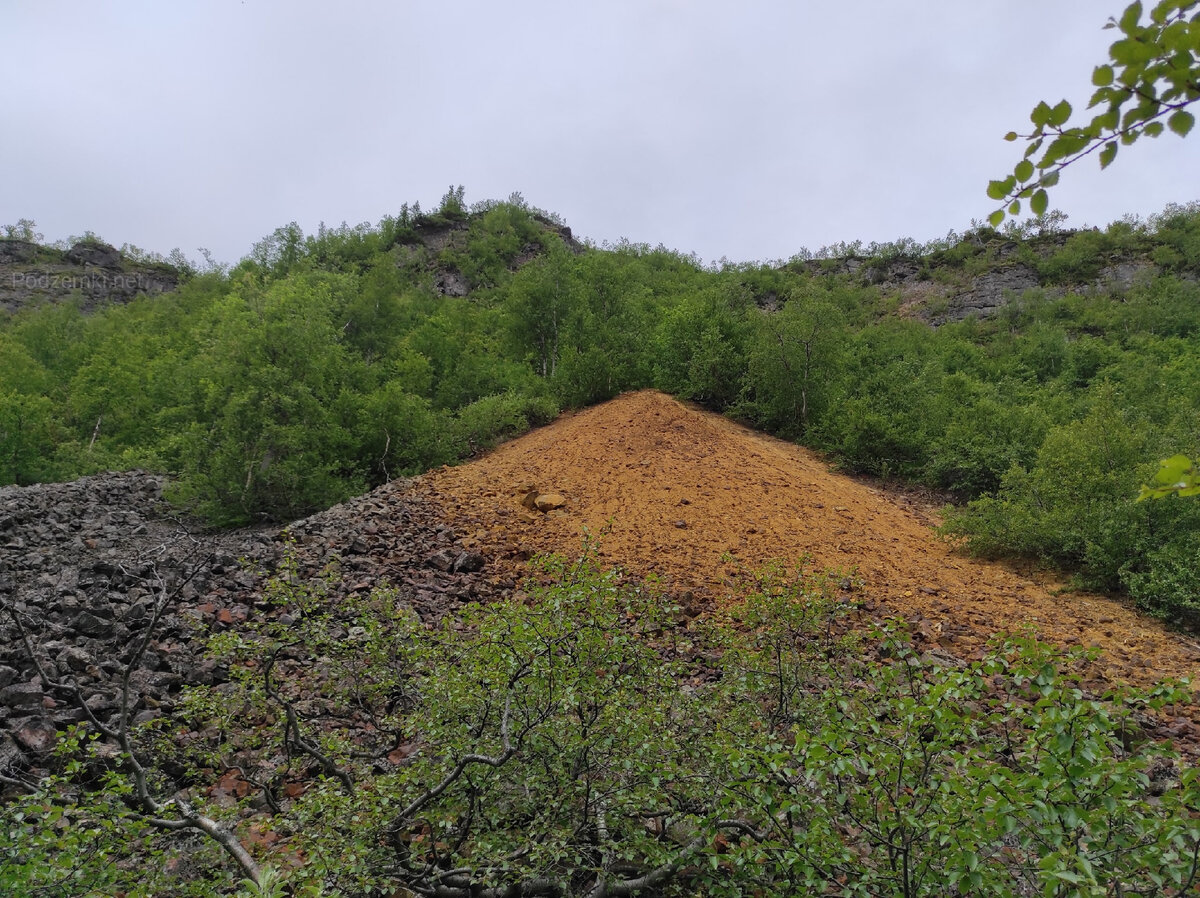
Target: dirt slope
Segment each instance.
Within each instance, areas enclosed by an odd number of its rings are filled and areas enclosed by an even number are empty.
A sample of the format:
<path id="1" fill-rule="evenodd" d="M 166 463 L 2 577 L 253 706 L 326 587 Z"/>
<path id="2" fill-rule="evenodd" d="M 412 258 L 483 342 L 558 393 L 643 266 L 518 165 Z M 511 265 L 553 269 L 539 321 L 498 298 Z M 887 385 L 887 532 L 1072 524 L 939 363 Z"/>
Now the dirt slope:
<path id="1" fill-rule="evenodd" d="M 1060 594 L 1005 567 L 960 557 L 932 534 L 930 517 L 917 504 L 832 472 L 817 456 L 801 448 L 757 433 L 653 391 L 641 391 L 565 418 L 509 443 L 477 461 L 425 474 L 419 484 L 457 525 L 466 545 L 479 545 L 495 558 L 515 551 L 579 553 L 583 532 L 602 532 L 602 557 L 642 574 L 655 572 L 676 589 L 714 596 L 738 566 L 722 559 L 728 555 L 750 567 L 772 558 L 790 562 L 808 555 L 817 568 L 855 568 L 875 614 L 899 614 L 914 621 L 920 638 L 963 656 L 972 655 L 996 632 L 1034 625 L 1043 637 L 1063 645 L 1098 645 L 1103 649 L 1100 670 L 1107 677 L 1142 683 L 1200 672 L 1200 646 L 1108 598 L 1075 593 Z M 559 493 L 567 500 L 562 508 L 545 514 L 521 505 L 530 490 Z"/>

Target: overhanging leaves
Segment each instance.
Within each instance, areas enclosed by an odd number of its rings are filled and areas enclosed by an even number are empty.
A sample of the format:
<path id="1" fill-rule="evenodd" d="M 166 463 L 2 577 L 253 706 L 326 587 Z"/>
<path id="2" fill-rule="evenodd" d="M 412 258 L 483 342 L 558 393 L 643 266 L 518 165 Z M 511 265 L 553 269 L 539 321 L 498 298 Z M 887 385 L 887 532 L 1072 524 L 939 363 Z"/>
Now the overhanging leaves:
<path id="1" fill-rule="evenodd" d="M 1143 3 L 1134 1 L 1106 25 L 1121 35 L 1109 48 L 1109 60 L 1093 69 L 1091 83 L 1097 88 L 1087 107 L 1096 111 L 1090 119 L 1072 124 L 1072 105 L 1065 99 L 1053 105 L 1041 100 L 1029 114 L 1035 130 L 1023 136 L 1011 131 L 1004 138 L 1010 141 L 1023 137 L 1029 144 L 1012 178 L 989 182 L 988 197 L 1001 203 L 989 218 L 994 227 L 1008 215 L 1020 214 L 1016 198 L 1027 195 L 1033 173 L 1025 166 L 1028 161 L 1043 176 L 1032 186 L 1043 190 L 1053 185 L 1048 177 L 1097 150 L 1101 169 L 1113 163 L 1119 144 L 1132 144 L 1141 136 L 1157 137 L 1168 128 L 1180 137 L 1188 135 L 1194 126 L 1194 115 L 1184 109 L 1200 97 L 1200 0 L 1165 0 L 1154 6 L 1145 24 Z M 1000 196 L 997 185 L 1008 183 L 1008 189 Z M 1040 208 L 1040 200 L 1030 208 Z M 1043 150 L 1045 138 L 1051 138 Z"/>

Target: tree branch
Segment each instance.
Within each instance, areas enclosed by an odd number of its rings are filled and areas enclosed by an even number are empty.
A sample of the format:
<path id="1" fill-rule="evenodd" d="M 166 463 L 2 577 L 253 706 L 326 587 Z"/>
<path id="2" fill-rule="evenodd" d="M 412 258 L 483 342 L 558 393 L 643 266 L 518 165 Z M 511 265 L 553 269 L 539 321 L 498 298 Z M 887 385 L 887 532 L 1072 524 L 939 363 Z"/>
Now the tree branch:
<path id="1" fill-rule="evenodd" d="M 338 779 L 348 794 L 355 794 L 355 785 L 350 774 L 322 752 L 317 744 L 303 736 L 301 732 L 299 719 L 291 702 L 283 698 L 275 689 L 271 680 L 271 673 L 280 652 L 288 646 L 280 645 L 270 655 L 263 671 L 264 690 L 268 698 L 283 708 L 285 715 L 285 745 L 294 745 L 317 762 L 326 775 Z"/>

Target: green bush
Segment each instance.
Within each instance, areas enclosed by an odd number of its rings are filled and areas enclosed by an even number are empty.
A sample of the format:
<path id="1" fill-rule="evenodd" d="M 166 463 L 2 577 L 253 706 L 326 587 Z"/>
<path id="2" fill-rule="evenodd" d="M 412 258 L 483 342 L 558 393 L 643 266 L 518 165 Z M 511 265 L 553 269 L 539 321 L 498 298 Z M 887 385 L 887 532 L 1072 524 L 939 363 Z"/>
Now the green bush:
<path id="1" fill-rule="evenodd" d="M 1183 624 L 1195 630 L 1200 630 L 1200 522 L 1194 522 L 1190 530 L 1182 528 L 1164 544 L 1147 553 L 1144 557 L 1126 561 L 1121 571 L 1121 580 L 1136 603 L 1150 614 Z"/>
<path id="2" fill-rule="evenodd" d="M 559 409 L 554 400 L 547 397 L 533 397 L 514 394 L 503 394 L 484 398 L 460 409 L 452 426 L 456 444 L 464 454 L 470 453 L 493 446 L 499 442 L 521 434 L 533 427 L 549 423 L 557 416 Z"/>

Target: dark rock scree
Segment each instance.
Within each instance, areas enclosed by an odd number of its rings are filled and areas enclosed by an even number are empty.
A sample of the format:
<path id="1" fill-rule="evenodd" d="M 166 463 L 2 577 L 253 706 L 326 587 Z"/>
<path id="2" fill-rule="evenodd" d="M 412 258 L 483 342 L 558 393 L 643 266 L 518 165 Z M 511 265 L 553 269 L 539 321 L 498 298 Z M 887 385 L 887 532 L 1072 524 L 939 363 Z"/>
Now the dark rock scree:
<path id="1" fill-rule="evenodd" d="M 516 584 L 489 571 L 488 558 L 462 547 L 435 507 L 415 494 L 411 481 L 395 481 L 354 500 L 288 526 L 209 534 L 175 517 L 162 499 L 163 478 L 142 471 L 89 477 L 70 483 L 0 488 L 0 776 L 41 770 L 62 729 L 86 716 L 66 690 L 49 688 L 42 679 L 73 684 L 99 721 L 115 721 L 120 674 L 165 596 L 165 605 L 141 663 L 131 678 L 131 718 L 140 723 L 170 712 L 183 687 L 221 682 L 227 673 L 203 654 L 208 636 L 273 610 L 261 600 L 266 579 L 277 569 L 289 541 L 301 576 L 316 576 L 332 564 L 337 571 L 330 600 L 388 583 L 426 619 L 435 619 L 466 602 L 507 594 Z"/>

